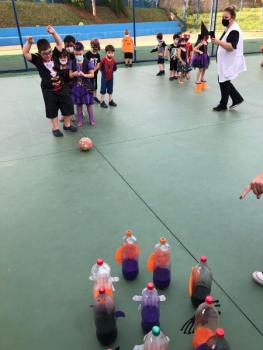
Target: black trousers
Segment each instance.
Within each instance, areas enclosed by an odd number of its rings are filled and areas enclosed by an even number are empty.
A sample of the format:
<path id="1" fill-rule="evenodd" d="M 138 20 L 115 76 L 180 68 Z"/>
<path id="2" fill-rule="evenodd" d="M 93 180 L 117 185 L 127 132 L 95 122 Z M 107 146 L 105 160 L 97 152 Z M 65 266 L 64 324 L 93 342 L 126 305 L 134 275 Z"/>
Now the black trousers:
<path id="1" fill-rule="evenodd" d="M 236 89 L 231 82 L 232 81 L 227 81 L 223 82 L 219 82 L 221 93 L 221 97 L 220 106 L 225 107 L 227 107 L 228 101 L 230 96 L 233 102 L 233 104 L 239 103 L 244 100 L 243 99 L 239 92 Z"/>

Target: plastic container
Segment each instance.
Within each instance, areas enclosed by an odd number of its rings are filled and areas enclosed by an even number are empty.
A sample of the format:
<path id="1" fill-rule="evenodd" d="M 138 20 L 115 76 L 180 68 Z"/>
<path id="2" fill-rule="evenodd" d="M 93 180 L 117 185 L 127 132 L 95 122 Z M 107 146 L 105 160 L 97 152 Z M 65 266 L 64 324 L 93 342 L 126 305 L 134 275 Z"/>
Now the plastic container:
<path id="1" fill-rule="evenodd" d="M 102 345 L 108 345 L 112 344 L 115 340 L 117 336 L 116 316 L 115 312 L 115 308 L 113 300 L 106 292 L 105 288 L 100 288 L 99 293 L 94 302 L 94 317 L 96 330 L 96 334 L 99 341 Z"/>
<path id="2" fill-rule="evenodd" d="M 98 296 L 100 287 L 101 288 L 105 288 L 106 293 L 110 296 L 114 295 L 113 294 L 113 291 L 115 291 L 113 284 L 113 282 L 118 282 L 120 278 L 116 277 L 112 277 L 111 274 L 111 270 L 110 266 L 106 263 L 105 263 L 103 259 L 97 259 L 97 260 L 96 264 L 92 267 L 91 271 L 90 280 L 94 282 L 94 284 L 93 295 L 94 299 Z"/>
<path id="3" fill-rule="evenodd" d="M 142 345 L 136 345 L 133 350 L 168 350 L 169 338 L 162 332 L 158 326 L 154 326 L 150 332 L 144 337 L 144 344 Z"/>
<path id="4" fill-rule="evenodd" d="M 159 296 L 158 291 L 154 288 L 154 284 L 151 282 L 149 282 L 146 288 L 142 290 L 142 295 L 133 297 L 133 301 L 140 301 L 140 307 L 139 307 L 141 314 L 141 325 L 144 332 L 146 334 L 151 331 L 153 326 L 160 326 L 160 301 L 165 301 L 166 299 L 164 295 Z"/>
<path id="5" fill-rule="evenodd" d="M 195 316 L 194 330 L 193 341 L 192 341 L 194 349 L 196 349 L 206 342 L 210 337 L 215 335 L 215 332 L 218 327 L 219 321 L 219 315 L 214 305 L 214 300 L 212 296 L 207 296 L 204 303 L 199 306 L 196 311 Z"/>
<path id="6" fill-rule="evenodd" d="M 122 273 L 125 280 L 133 280 L 138 276 L 139 270 L 138 258 L 140 253 L 140 249 L 136 238 L 131 230 L 127 230 L 124 237 L 123 236 L 122 244 L 117 250 L 115 254 L 115 259 L 118 264 L 122 264 Z"/>
<path id="7" fill-rule="evenodd" d="M 204 344 L 200 345 L 197 349 L 198 350 L 222 350 L 231 350 L 229 343 L 227 341 L 224 336 L 225 336 L 225 333 L 223 329 L 219 328 L 217 329 L 216 330 L 216 334 L 208 339 L 208 341 Z"/>
<path id="8" fill-rule="evenodd" d="M 147 263 L 147 268 L 149 272 L 153 272 L 153 280 L 155 287 L 162 290 L 167 288 L 169 286 L 171 279 L 171 262 L 170 257 L 171 253 L 170 250 L 170 246 L 167 242 L 166 238 L 162 237 L 159 242 L 155 247 L 154 251 L 149 257 Z"/>
<path id="9" fill-rule="evenodd" d="M 189 280 L 189 295 L 191 299 L 192 303 L 194 307 L 198 307 L 199 305 L 205 301 L 206 296 L 210 295 L 212 286 L 212 273 L 210 268 L 207 264 L 207 260 L 206 256 L 202 256 L 200 259 L 200 263 L 192 268 L 192 269 Z"/>

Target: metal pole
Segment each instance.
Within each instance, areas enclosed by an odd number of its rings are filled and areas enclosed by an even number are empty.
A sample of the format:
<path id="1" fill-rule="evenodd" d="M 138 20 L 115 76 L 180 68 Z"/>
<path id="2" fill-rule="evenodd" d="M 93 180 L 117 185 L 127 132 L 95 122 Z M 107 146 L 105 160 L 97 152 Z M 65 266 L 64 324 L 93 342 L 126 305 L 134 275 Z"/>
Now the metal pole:
<path id="1" fill-rule="evenodd" d="M 15 0 L 12 0 L 12 4 L 15 18 L 16 23 L 19 37 L 21 47 L 23 50 L 23 45 L 22 36 L 21 34 L 19 22 L 16 9 Z M 24 56 L 23 54 L 23 56 L 24 62 L 26 70 L 28 70 L 28 65 L 26 60 Z"/>
<path id="2" fill-rule="evenodd" d="M 214 19 L 214 23 L 213 30 L 215 34 L 216 31 L 216 24 L 217 18 L 218 4 L 218 0 L 215 0 L 215 4 Z M 214 54 L 214 43 L 212 46 L 212 57 Z"/>
<path id="3" fill-rule="evenodd" d="M 196 29 L 198 29 L 199 19 L 200 5 L 200 0 L 196 0 Z"/>
<path id="4" fill-rule="evenodd" d="M 137 61 L 136 46 L 136 24 L 135 9 L 135 0 L 132 0 L 132 5 L 133 21 L 133 26 L 134 42 L 135 47 L 134 54 L 134 59 L 135 63 Z"/>

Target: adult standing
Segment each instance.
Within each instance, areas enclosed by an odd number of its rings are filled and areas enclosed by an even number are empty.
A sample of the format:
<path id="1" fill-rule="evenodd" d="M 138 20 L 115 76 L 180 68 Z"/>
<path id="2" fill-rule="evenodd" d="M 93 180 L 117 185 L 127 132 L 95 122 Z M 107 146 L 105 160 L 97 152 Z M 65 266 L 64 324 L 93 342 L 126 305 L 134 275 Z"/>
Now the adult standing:
<path id="1" fill-rule="evenodd" d="M 236 18 L 236 11 L 234 6 L 230 6 L 224 9 L 222 20 L 222 24 L 226 27 L 220 39 L 216 38 L 211 39 L 214 44 L 218 45 L 217 54 L 217 65 L 218 77 L 221 93 L 221 99 L 219 105 L 213 108 L 214 111 L 222 111 L 227 109 L 228 100 L 230 95 L 232 102 L 231 109 L 236 107 L 244 101 L 243 98 L 233 85 L 231 81 L 238 77 L 239 74 L 246 70 L 246 66 L 243 51 L 243 37 L 241 29 L 235 20 Z"/>

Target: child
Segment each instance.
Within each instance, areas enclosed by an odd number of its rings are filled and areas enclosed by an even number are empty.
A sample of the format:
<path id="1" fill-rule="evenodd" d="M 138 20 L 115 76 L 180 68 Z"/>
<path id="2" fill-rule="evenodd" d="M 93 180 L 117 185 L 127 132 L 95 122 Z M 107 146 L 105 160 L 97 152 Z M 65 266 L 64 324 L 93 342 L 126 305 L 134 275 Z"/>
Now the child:
<path id="1" fill-rule="evenodd" d="M 168 58 L 170 62 L 170 75 L 169 80 L 171 81 L 175 79 L 177 79 L 177 71 L 178 57 L 177 53 L 178 49 L 178 44 L 180 36 L 179 34 L 174 34 L 173 37 L 173 44 L 171 44 L 168 48 Z"/>
<path id="2" fill-rule="evenodd" d="M 60 37 L 56 32 L 53 27 L 49 26 L 47 28 L 47 32 L 52 35 L 56 43 L 56 47 L 52 50 L 49 41 L 45 39 L 39 39 L 37 43 L 38 53 L 36 54 L 31 54 L 30 52 L 33 41 L 33 37 L 27 37 L 27 41 L 23 47 L 23 53 L 26 59 L 34 65 L 35 65 L 41 78 L 41 87 L 45 105 L 46 113 L 46 117 L 51 120 L 52 126 L 52 132 L 55 137 L 62 137 L 63 133 L 59 130 L 58 119 L 58 109 L 65 116 L 63 129 L 72 132 L 76 132 L 77 128 L 70 124 L 70 117 L 74 112 L 73 104 L 72 103 L 68 86 L 63 80 L 55 69 L 55 62 L 58 62 L 60 54 L 63 48 L 63 43 Z"/>
<path id="3" fill-rule="evenodd" d="M 165 74 L 164 62 L 167 55 L 167 46 L 165 42 L 163 40 L 163 35 L 162 33 L 158 33 L 156 36 L 158 43 L 158 44 L 152 51 L 151 49 L 151 53 L 156 52 L 158 52 L 158 56 L 157 63 L 159 67 L 159 72 L 155 75 L 157 76 L 161 76 Z"/>
<path id="4" fill-rule="evenodd" d="M 208 38 L 206 37 L 202 37 L 201 33 L 200 35 L 199 33 L 198 38 L 194 48 L 194 53 L 192 58 L 191 65 L 194 68 L 198 68 L 198 71 L 196 80 L 196 84 L 199 84 L 206 81 L 204 79 L 206 69 L 208 68 L 210 61 L 210 59 L 208 53 L 208 41 L 207 43 Z"/>
<path id="5" fill-rule="evenodd" d="M 115 48 L 111 45 L 107 45 L 105 49 L 107 55 L 103 57 L 100 64 L 101 76 L 101 91 L 100 89 L 101 97 L 101 101 L 100 106 L 103 108 L 108 108 L 108 107 L 104 100 L 105 98 L 105 94 L 108 93 L 109 97 L 109 106 L 111 106 L 116 107 L 117 105 L 113 100 L 112 93 L 113 95 L 113 75 L 114 73 L 117 69 L 117 64 L 114 58 L 115 50 Z"/>
<path id="6" fill-rule="evenodd" d="M 67 35 L 64 39 L 64 46 L 66 50 L 70 55 L 70 59 L 74 59 L 74 50 L 76 42 L 75 36 L 74 38 L 72 35 Z"/>
<path id="7" fill-rule="evenodd" d="M 132 67 L 133 60 L 134 44 L 133 39 L 130 37 L 128 29 L 126 29 L 124 38 L 122 40 L 122 51 L 124 54 L 124 59 L 126 68 L 127 67 Z"/>
<path id="8" fill-rule="evenodd" d="M 190 79 L 190 75 L 189 72 L 193 69 L 191 69 L 187 55 L 186 44 L 186 42 L 184 38 L 181 38 L 179 41 L 178 56 L 178 65 L 177 69 L 178 73 L 179 81 L 180 84 L 183 84 L 183 77 L 187 77 L 186 78 L 188 81 Z"/>
<path id="9" fill-rule="evenodd" d="M 77 42 L 74 51 L 75 59 L 71 61 L 70 72 L 70 77 L 73 78 L 73 81 L 71 89 L 71 94 L 73 102 L 77 109 L 78 125 L 80 128 L 83 124 L 83 105 L 84 103 L 87 107 L 90 125 L 95 126 L 96 121 L 95 120 L 93 112 L 93 93 L 94 87 L 91 79 L 94 78 L 94 66 L 92 62 L 87 60 L 84 56 L 84 47 L 81 42 Z"/>
<path id="10" fill-rule="evenodd" d="M 183 37 L 185 40 L 186 44 L 187 56 L 189 63 L 191 60 L 193 51 L 193 47 L 191 43 L 189 42 L 190 38 L 190 34 L 185 33 L 183 36 Z"/>
<path id="11" fill-rule="evenodd" d="M 90 41 L 91 49 L 91 50 L 86 53 L 85 56 L 88 60 L 92 62 L 94 66 L 94 80 L 93 78 L 94 90 L 93 94 L 94 96 L 94 101 L 98 103 L 100 103 L 100 101 L 97 97 L 97 81 L 98 73 L 100 66 L 100 53 L 99 55 L 100 48 L 100 44 L 98 39 L 94 39 Z"/>

